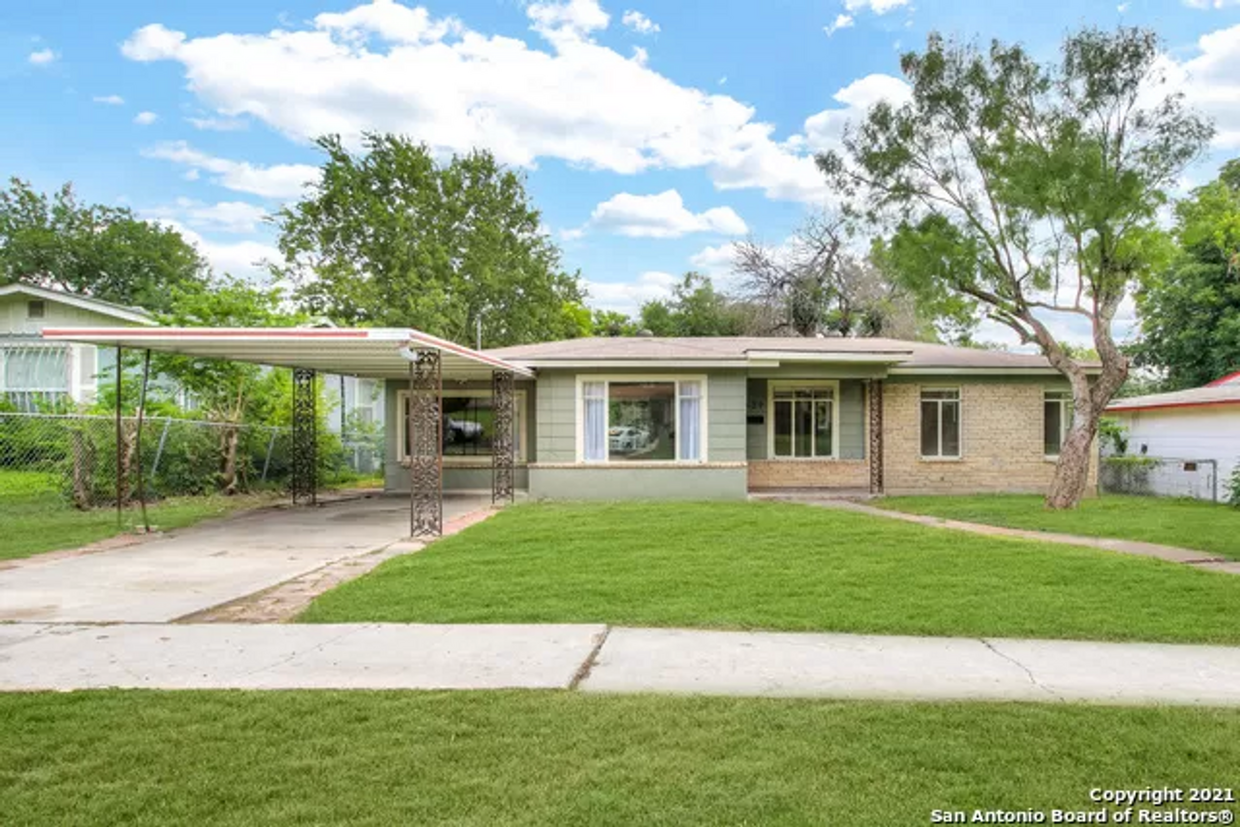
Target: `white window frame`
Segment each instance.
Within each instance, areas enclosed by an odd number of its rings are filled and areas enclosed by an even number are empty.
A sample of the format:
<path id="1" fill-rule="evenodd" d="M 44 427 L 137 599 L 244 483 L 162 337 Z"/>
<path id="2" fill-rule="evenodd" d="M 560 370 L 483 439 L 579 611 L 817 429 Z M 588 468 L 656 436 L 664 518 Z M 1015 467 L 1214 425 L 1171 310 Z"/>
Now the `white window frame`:
<path id="1" fill-rule="evenodd" d="M 585 441 L 584 432 L 585 424 L 584 385 L 588 383 L 600 383 L 604 385 L 604 402 L 609 417 L 604 430 L 610 431 L 610 383 L 674 383 L 674 403 L 675 429 L 678 436 L 681 432 L 680 412 L 681 382 L 698 382 L 700 390 L 699 402 L 701 450 L 698 459 L 681 459 L 677 456 L 671 459 L 646 460 L 649 464 L 695 466 L 707 462 L 709 447 L 708 412 L 709 386 L 707 374 L 647 375 L 606 374 L 602 375 L 578 374 L 576 378 L 575 409 L 575 421 L 576 463 L 595 466 L 632 467 L 642 463 L 631 461 L 611 461 L 610 439 L 606 439 L 606 454 L 603 460 L 586 460 L 584 456 Z"/>
<path id="2" fill-rule="evenodd" d="M 1073 399 L 1071 391 L 1048 389 L 1044 389 L 1043 394 L 1041 439 L 1042 440 L 1045 459 L 1057 461 L 1059 457 L 1059 452 L 1052 454 L 1045 452 L 1046 408 L 1048 403 L 1058 402 L 1060 409 L 1060 434 L 1059 444 L 1061 449 L 1064 440 L 1071 427 L 1071 413 L 1073 409 Z M 1051 394 L 1060 395 L 1058 399 L 1049 398 Z"/>
<path id="3" fill-rule="evenodd" d="M 840 382 L 836 380 L 781 380 L 767 381 L 767 459 L 774 461 L 808 461 L 837 460 L 840 455 Z M 832 392 L 832 438 L 831 453 L 828 457 L 815 455 L 806 457 L 788 456 L 776 456 L 775 451 L 775 421 L 774 398 L 776 390 L 810 390 L 828 387 Z"/>
<path id="4" fill-rule="evenodd" d="M 527 462 L 529 440 L 528 435 L 527 394 L 525 390 L 516 390 L 514 396 L 515 428 L 518 434 L 516 463 L 523 464 Z M 407 439 L 406 407 L 410 394 L 409 390 L 397 390 L 396 417 L 396 439 L 398 462 L 407 463 L 411 461 Z M 445 466 L 477 466 L 490 467 L 493 461 L 490 455 L 467 456 L 443 454 L 442 459 Z M 491 398 L 493 394 L 489 389 L 453 389 L 442 392 L 442 398 Z"/>
<path id="5" fill-rule="evenodd" d="M 965 453 L 965 407 L 963 403 L 963 393 L 960 386 L 919 386 L 917 398 L 918 424 L 917 436 L 919 457 L 922 461 L 933 462 L 955 462 L 963 460 Z M 954 455 L 943 455 L 943 426 L 942 403 L 950 400 L 924 400 L 922 395 L 927 392 L 954 392 L 958 395 L 955 400 L 958 408 L 958 453 Z M 933 401 L 938 403 L 938 446 L 939 454 L 929 455 L 922 453 L 922 429 L 923 405 L 925 401 Z"/>

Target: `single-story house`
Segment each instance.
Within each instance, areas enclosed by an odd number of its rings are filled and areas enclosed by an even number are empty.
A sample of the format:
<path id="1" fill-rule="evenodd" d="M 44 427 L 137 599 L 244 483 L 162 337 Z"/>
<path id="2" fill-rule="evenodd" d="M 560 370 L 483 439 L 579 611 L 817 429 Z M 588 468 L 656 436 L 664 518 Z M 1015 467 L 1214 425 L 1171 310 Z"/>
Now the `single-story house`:
<path id="1" fill-rule="evenodd" d="M 486 355 L 528 369 L 533 378 L 516 378 L 516 486 L 535 498 L 744 498 L 748 493 L 790 488 L 889 493 L 1042 492 L 1049 483 L 1062 438 L 1070 422 L 1071 398 L 1067 382 L 1042 356 L 875 338 L 686 338 L 620 337 L 567 340 L 489 350 Z M 443 381 L 443 488 L 486 489 L 491 481 L 491 385 L 486 381 Z M 403 426 L 409 383 L 387 381 L 387 488 L 408 491 L 408 439 Z"/>
<path id="2" fill-rule="evenodd" d="M 1116 400 L 1107 409 L 1108 415 L 1115 417 L 1127 431 L 1128 453 L 1159 458 L 1167 462 L 1169 470 L 1149 477 L 1153 494 L 1188 495 L 1206 499 L 1222 498 L 1225 494 L 1227 482 L 1240 461 L 1240 371 L 1199 388 Z"/>
<path id="3" fill-rule="evenodd" d="M 751 492 L 804 489 L 857 493 L 1042 492 L 1050 481 L 1072 409 L 1068 383 L 1042 356 L 884 339 L 807 338 L 587 338 L 477 351 L 412 329 L 162 328 L 143 330 L 45 330 L 45 339 L 177 352 L 314 371 L 384 380 L 385 487 L 432 507 L 440 491 L 491 490 L 497 499 L 521 489 L 534 498 L 744 498 Z"/>

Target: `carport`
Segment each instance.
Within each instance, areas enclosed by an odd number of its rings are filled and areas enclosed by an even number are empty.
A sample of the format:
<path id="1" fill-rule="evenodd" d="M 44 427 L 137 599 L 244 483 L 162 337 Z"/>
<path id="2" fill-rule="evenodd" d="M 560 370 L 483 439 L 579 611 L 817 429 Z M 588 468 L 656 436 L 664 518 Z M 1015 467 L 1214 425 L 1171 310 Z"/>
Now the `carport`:
<path id="1" fill-rule="evenodd" d="M 317 395 L 315 377 L 319 372 L 395 381 L 408 380 L 411 401 L 406 415 L 410 460 L 410 536 L 440 535 L 443 528 L 443 441 L 442 390 L 444 380 L 491 380 L 495 420 L 492 459 L 492 502 L 512 501 L 514 494 L 515 437 L 514 378 L 533 376 L 529 370 L 435 336 L 407 328 L 359 329 L 321 328 L 156 328 L 59 328 L 43 330 L 44 339 L 116 348 L 118 366 L 125 349 L 144 351 L 148 368 L 150 352 L 174 353 L 193 357 L 236 361 L 293 369 L 292 494 L 294 503 L 317 501 Z M 120 429 L 120 374 L 117 370 L 117 422 Z M 141 395 L 144 402 L 148 370 L 144 370 Z M 143 498 L 139 459 L 138 498 Z M 139 401 L 139 430 L 144 405 Z"/>

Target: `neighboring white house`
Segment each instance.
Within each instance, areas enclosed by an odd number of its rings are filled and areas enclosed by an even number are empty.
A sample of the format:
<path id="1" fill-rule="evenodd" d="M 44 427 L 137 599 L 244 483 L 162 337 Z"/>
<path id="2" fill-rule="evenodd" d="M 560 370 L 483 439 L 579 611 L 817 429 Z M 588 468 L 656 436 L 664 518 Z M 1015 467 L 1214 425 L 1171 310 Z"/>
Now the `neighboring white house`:
<path id="1" fill-rule="evenodd" d="M 22 284 L 12 284 L 0 288 L 0 397 L 22 409 L 31 410 L 39 405 L 65 400 L 87 404 L 94 400 L 98 388 L 97 376 L 115 364 L 113 351 L 84 344 L 50 343 L 40 339 L 41 330 L 50 327 L 90 327 L 153 326 L 158 324 L 146 311 L 78 295 Z"/>
<path id="2" fill-rule="evenodd" d="M 1209 500 L 1216 490 L 1219 499 L 1225 498 L 1227 482 L 1240 460 L 1240 371 L 1201 388 L 1115 400 L 1106 411 L 1118 419 L 1128 430 L 1128 453 L 1176 461 L 1170 473 L 1152 476 L 1153 494 L 1187 494 Z M 1205 461 L 1217 463 L 1217 480 L 1212 482 L 1206 476 L 1216 467 Z"/>

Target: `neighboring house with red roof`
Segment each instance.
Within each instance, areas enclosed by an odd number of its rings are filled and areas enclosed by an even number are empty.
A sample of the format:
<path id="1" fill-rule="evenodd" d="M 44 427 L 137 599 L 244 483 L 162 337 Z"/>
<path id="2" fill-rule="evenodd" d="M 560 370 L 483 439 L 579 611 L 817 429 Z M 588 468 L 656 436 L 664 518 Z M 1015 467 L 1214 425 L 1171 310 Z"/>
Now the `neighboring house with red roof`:
<path id="1" fill-rule="evenodd" d="M 1187 475 L 1206 471 L 1201 461 L 1212 460 L 1217 463 L 1217 491 L 1220 498 L 1224 496 L 1226 483 L 1240 459 L 1240 371 L 1198 388 L 1117 400 L 1108 407 L 1108 414 L 1117 418 L 1128 431 L 1129 453 L 1183 461 L 1197 469 L 1183 471 Z M 1212 486 L 1202 484 L 1194 494 L 1209 499 Z"/>

